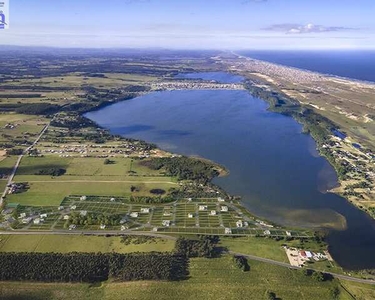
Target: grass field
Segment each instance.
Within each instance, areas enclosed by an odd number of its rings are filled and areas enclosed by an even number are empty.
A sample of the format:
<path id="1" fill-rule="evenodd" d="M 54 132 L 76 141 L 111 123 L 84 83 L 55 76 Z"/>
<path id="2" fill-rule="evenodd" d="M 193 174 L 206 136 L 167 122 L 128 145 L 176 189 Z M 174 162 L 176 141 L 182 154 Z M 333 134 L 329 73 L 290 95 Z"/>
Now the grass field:
<path id="1" fill-rule="evenodd" d="M 148 192 L 152 189 L 159 188 L 167 190 L 177 185 L 173 183 L 164 182 L 160 183 L 145 183 L 141 181 L 137 183 L 133 182 L 66 182 L 62 181 L 56 182 L 44 181 L 46 182 L 29 182 L 30 188 L 28 191 L 22 193 L 9 195 L 7 197 L 8 203 L 18 203 L 23 205 L 36 206 L 41 206 L 45 205 L 50 206 L 58 206 L 64 198 L 72 194 L 81 195 L 100 195 L 123 196 L 131 196 L 129 195 L 141 196 L 152 195 Z M 132 185 L 136 185 L 140 192 L 131 193 L 130 189 Z"/>
<path id="2" fill-rule="evenodd" d="M 0 283 L 0 289 L 3 299 L 73 299 L 88 299 L 92 300 L 101 299 L 128 299 L 192 299 L 196 300 L 205 299 L 251 299 L 258 300 L 265 299 L 265 292 L 269 290 L 275 292 L 277 299 L 292 300 L 301 300 L 332 299 L 330 289 L 339 285 L 339 281 L 318 282 L 311 278 L 304 276 L 302 272 L 254 261 L 249 261 L 250 267 L 250 272 L 242 272 L 235 266 L 229 256 L 216 259 L 192 259 L 190 266 L 190 278 L 184 281 L 176 282 L 156 282 L 144 281 L 121 283 L 107 283 L 91 286 L 87 284 L 51 284 L 29 283 L 24 282 L 21 284 L 4 282 Z M 340 288 L 340 300 L 352 299 L 344 289 Z M 365 286 L 364 293 L 371 296 L 370 287 Z M 369 300 L 373 298 L 362 298 Z"/>
<path id="3" fill-rule="evenodd" d="M 140 244 L 133 244 L 126 245 L 121 242 L 121 237 L 113 237 L 74 235 L 14 235 L 4 236 L 6 235 L 0 237 L 0 252 L 60 252 L 64 253 L 69 252 L 110 252 L 127 253 L 131 252 L 170 251 L 174 248 L 174 241 L 160 238 L 148 241 L 148 242 Z"/>
<path id="4" fill-rule="evenodd" d="M 104 159 L 96 158 L 83 158 L 79 157 L 71 158 L 63 158 L 56 155 L 49 155 L 42 157 L 24 157 L 21 162 L 20 166 L 15 177 L 15 182 L 28 182 L 30 187 L 26 192 L 6 196 L 9 203 L 19 203 L 23 205 L 37 206 L 46 205 L 59 205 L 64 198 L 72 194 L 90 195 L 135 196 L 150 196 L 149 190 L 156 188 L 167 190 L 176 186 L 177 179 L 161 175 L 159 171 L 155 171 L 140 165 L 138 161 L 127 158 L 113 158 L 111 164 L 104 164 Z M 66 169 L 66 173 L 61 176 L 54 177 L 46 175 L 34 175 L 43 170 L 51 169 L 52 168 L 61 168 Z M 15 162 L 16 157 L 11 157 L 0 162 L 0 170 L 9 171 Z M 138 190 L 132 193 L 130 190 L 131 186 L 136 186 Z M 133 172 L 131 177 L 129 173 L 130 169 Z"/>

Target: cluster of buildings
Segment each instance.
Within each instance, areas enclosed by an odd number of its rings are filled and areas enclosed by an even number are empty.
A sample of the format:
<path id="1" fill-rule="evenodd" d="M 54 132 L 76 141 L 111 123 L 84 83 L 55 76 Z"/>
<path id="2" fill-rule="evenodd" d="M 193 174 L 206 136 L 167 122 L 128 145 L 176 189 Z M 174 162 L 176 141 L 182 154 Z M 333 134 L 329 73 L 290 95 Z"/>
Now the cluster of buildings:
<path id="1" fill-rule="evenodd" d="M 41 148 L 39 148 L 39 154 L 57 154 L 61 157 L 69 157 L 78 155 L 82 157 L 94 157 L 103 158 L 119 156 L 129 157 L 130 156 L 135 156 L 141 158 L 146 158 L 152 156 L 160 156 L 160 151 L 154 150 L 146 150 L 140 147 L 135 144 L 130 143 L 126 143 L 121 145 L 102 145 L 82 144 L 74 145 L 76 144 L 62 145 L 57 148 L 53 145 L 45 145 Z"/>
<path id="2" fill-rule="evenodd" d="M 309 71 L 301 70 L 294 68 L 258 60 L 246 58 L 246 60 L 242 59 L 237 61 L 232 61 L 230 68 L 234 70 L 246 70 L 250 72 L 258 73 L 273 77 L 277 76 L 286 80 L 297 83 L 309 83 L 322 80 L 322 75 Z"/>
<path id="3" fill-rule="evenodd" d="M 309 250 L 298 249 L 294 248 L 284 247 L 285 250 L 290 263 L 293 266 L 301 267 L 305 265 L 308 262 L 317 261 L 332 260 L 332 259 L 328 252 L 325 251 L 324 253 L 311 251 Z"/>
<path id="4" fill-rule="evenodd" d="M 159 82 L 152 84 L 152 89 L 155 90 L 195 90 L 209 89 L 211 90 L 215 89 L 236 90 L 243 90 L 244 88 L 242 84 L 234 83 L 223 83 L 200 81 L 185 80 L 181 81 Z"/>

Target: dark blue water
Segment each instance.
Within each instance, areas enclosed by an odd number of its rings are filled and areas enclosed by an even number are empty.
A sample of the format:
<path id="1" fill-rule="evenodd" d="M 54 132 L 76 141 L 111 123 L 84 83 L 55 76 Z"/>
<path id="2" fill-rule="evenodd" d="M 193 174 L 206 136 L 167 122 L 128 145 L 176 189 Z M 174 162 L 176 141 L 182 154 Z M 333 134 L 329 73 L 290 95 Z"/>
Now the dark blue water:
<path id="1" fill-rule="evenodd" d="M 227 167 L 230 172 L 229 176 L 217 179 L 214 181 L 232 194 L 241 196 L 245 205 L 256 214 L 281 224 L 311 227 L 317 226 L 330 228 L 329 242 L 331 255 L 344 267 L 354 269 L 375 267 L 375 222 L 343 198 L 331 193 L 321 193 L 336 184 L 335 172 L 325 159 L 317 155 L 314 142 L 310 136 L 301 133 L 301 125 L 291 118 L 267 111 L 267 106 L 265 102 L 252 96 L 245 91 L 196 91 L 174 91 L 153 93 L 106 107 L 97 111 L 86 114 L 92 120 L 118 134 L 155 143 L 166 150 L 189 155 L 198 155 L 215 161 Z"/>
<path id="2" fill-rule="evenodd" d="M 325 51 L 237 51 L 242 55 L 257 59 L 293 67 L 339 76 L 351 78 L 359 80 L 371 81 L 375 82 L 375 51 L 358 51 L 360 50 L 344 51 L 327 50 Z"/>

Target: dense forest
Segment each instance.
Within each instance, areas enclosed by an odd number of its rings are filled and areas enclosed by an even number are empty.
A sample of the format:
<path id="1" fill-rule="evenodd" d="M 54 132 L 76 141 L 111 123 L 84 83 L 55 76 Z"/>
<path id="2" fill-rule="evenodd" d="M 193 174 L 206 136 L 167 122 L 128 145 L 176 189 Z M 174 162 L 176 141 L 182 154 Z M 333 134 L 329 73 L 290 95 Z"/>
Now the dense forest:
<path id="1" fill-rule="evenodd" d="M 155 158 L 141 162 L 141 164 L 155 170 L 165 169 L 169 176 L 175 176 L 182 180 L 196 180 L 201 182 L 206 183 L 213 179 L 220 174 L 213 164 L 197 159 L 186 157 L 175 157 L 173 158 Z"/>
<path id="2" fill-rule="evenodd" d="M 97 282 L 111 279 L 120 281 L 141 280 L 178 280 L 185 279 L 188 274 L 188 259 L 184 256 L 173 254 L 152 252 L 154 253 L 120 254 L 80 253 L 0 253 L 0 280 L 20 280 L 51 282 Z"/>
<path id="3" fill-rule="evenodd" d="M 202 257 L 211 258 L 216 256 L 219 254 L 219 250 L 217 247 L 217 243 L 219 242 L 219 238 L 216 236 L 200 236 L 199 239 L 187 239 L 183 237 L 179 237 L 176 242 L 175 251 L 180 254 L 189 257 Z"/>

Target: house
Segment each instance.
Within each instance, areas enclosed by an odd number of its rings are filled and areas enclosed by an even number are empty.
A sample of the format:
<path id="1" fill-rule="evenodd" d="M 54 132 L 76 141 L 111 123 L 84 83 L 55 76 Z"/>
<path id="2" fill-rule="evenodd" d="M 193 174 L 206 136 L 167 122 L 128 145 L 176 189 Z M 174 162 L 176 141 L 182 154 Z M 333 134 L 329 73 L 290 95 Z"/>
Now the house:
<path id="1" fill-rule="evenodd" d="M 232 234 L 232 232 L 231 228 L 225 228 L 225 234 Z"/>
<path id="2" fill-rule="evenodd" d="M 87 210 L 82 210 L 81 212 L 80 210 L 80 215 L 84 217 L 85 216 L 87 215 Z"/>
<path id="3" fill-rule="evenodd" d="M 106 227 L 106 225 L 102 224 L 100 225 L 100 229 L 104 230 Z"/>
<path id="4" fill-rule="evenodd" d="M 124 217 L 120 220 L 120 224 L 123 224 L 127 222 L 127 217 L 126 216 Z"/>
<path id="5" fill-rule="evenodd" d="M 170 226 L 171 221 L 169 220 L 163 220 L 162 223 L 163 226 L 168 227 Z"/>
<path id="6" fill-rule="evenodd" d="M 59 206 L 58 209 L 60 211 L 64 209 L 64 206 Z"/>
<path id="7" fill-rule="evenodd" d="M 88 198 L 85 196 L 81 196 L 80 199 L 80 201 L 84 201 Z"/>
<path id="8" fill-rule="evenodd" d="M 140 212 L 143 213 L 150 213 L 150 208 L 141 208 Z"/>
<path id="9" fill-rule="evenodd" d="M 228 206 L 221 206 L 221 212 L 228 212 Z"/>
<path id="10" fill-rule="evenodd" d="M 193 218 L 195 216 L 191 213 L 189 213 L 188 216 L 188 218 Z"/>
<path id="11" fill-rule="evenodd" d="M 153 227 L 152 231 L 157 232 L 158 231 L 158 227 Z"/>
<path id="12" fill-rule="evenodd" d="M 128 228 L 128 226 L 126 226 L 122 225 L 121 227 L 121 231 L 127 230 Z"/>
<path id="13" fill-rule="evenodd" d="M 46 213 L 42 214 L 41 213 L 40 218 L 47 218 L 48 216 L 48 214 Z"/>
<path id="14" fill-rule="evenodd" d="M 264 233 L 266 235 L 270 235 L 271 234 L 270 230 L 265 230 Z"/>
<path id="15" fill-rule="evenodd" d="M 72 209 L 70 210 L 75 210 L 77 207 L 78 206 L 74 205 L 70 207 Z"/>
<path id="16" fill-rule="evenodd" d="M 210 214 L 211 216 L 215 216 L 217 214 L 216 210 L 211 210 Z"/>
<path id="17" fill-rule="evenodd" d="M 20 218 L 25 218 L 26 217 L 26 213 L 21 213 L 19 217 Z"/>
<path id="18" fill-rule="evenodd" d="M 138 218 L 139 213 L 137 212 L 132 212 L 131 214 L 130 212 L 130 217 L 134 218 Z"/>
<path id="19" fill-rule="evenodd" d="M 243 226 L 243 221 L 242 220 L 238 220 L 236 223 L 236 225 L 238 228 L 242 228 Z"/>
<path id="20" fill-rule="evenodd" d="M 42 219 L 38 218 L 37 218 L 33 220 L 33 222 L 35 225 L 39 225 L 42 221 Z"/>
<path id="21" fill-rule="evenodd" d="M 75 224 L 71 224 L 69 227 L 69 230 L 73 230 L 76 229 L 76 225 Z"/>
<path id="22" fill-rule="evenodd" d="M 67 220 L 71 217 L 68 215 L 64 215 L 63 219 L 66 220 Z"/>
<path id="23" fill-rule="evenodd" d="M 306 258 L 307 258 L 306 252 L 302 250 L 299 252 L 299 253 L 301 257 Z"/>
<path id="24" fill-rule="evenodd" d="M 188 201 L 191 202 L 192 200 L 192 198 L 188 198 Z"/>
<path id="25" fill-rule="evenodd" d="M 199 205 L 199 211 L 206 211 L 208 207 L 207 205 Z"/>
<path id="26" fill-rule="evenodd" d="M 306 257 L 308 258 L 312 258 L 313 256 L 313 254 L 309 251 L 305 251 Z"/>
<path id="27" fill-rule="evenodd" d="M 169 212 L 165 212 L 164 211 L 163 216 L 171 216 L 171 213 Z"/>
<path id="28" fill-rule="evenodd" d="M 221 198 L 223 197 L 218 197 L 217 201 L 218 199 L 218 202 L 225 202 L 225 199 Z"/>
<path id="29" fill-rule="evenodd" d="M 111 202 L 115 202 L 116 199 L 115 198 L 111 198 L 110 200 Z"/>
<path id="30" fill-rule="evenodd" d="M 28 218 L 23 218 L 22 221 L 23 224 L 29 224 L 31 222 L 32 218 L 30 217 L 26 217 Z"/>
<path id="31" fill-rule="evenodd" d="M 291 232 L 290 231 L 286 231 L 286 235 L 288 236 L 292 236 Z"/>

